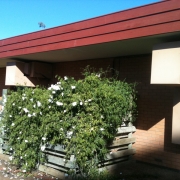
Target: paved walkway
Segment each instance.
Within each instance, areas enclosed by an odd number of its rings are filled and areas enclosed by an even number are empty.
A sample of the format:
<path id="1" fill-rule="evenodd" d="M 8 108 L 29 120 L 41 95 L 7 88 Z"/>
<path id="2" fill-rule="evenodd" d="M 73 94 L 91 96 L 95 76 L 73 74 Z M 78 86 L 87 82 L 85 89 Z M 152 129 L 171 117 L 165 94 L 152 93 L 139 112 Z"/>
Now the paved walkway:
<path id="1" fill-rule="evenodd" d="M 113 172 L 110 173 L 116 174 L 121 176 L 120 180 L 124 179 L 125 180 L 180 180 L 180 171 L 177 171 L 165 168 L 155 166 L 143 163 L 133 162 L 124 162 L 126 163 L 121 163 L 117 165 Z M 0 180 L 61 180 L 57 178 L 46 174 L 39 171 L 35 172 L 28 177 L 25 177 L 21 176 L 20 172 L 19 172 L 12 167 L 10 165 L 7 161 L 3 160 L 0 159 Z"/>
<path id="2" fill-rule="evenodd" d="M 115 168 L 113 173 L 118 174 L 120 173 L 124 180 L 180 180 L 180 171 L 174 170 L 160 166 L 139 162 L 133 161 L 135 162 L 127 162 L 121 163 Z"/>

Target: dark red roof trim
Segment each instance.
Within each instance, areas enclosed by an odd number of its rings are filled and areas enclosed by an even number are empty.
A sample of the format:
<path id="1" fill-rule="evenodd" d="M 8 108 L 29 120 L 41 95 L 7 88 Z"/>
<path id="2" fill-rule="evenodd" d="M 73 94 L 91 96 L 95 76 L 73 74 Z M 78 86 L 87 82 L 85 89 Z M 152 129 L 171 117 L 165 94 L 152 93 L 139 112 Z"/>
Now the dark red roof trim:
<path id="1" fill-rule="evenodd" d="M 166 33 L 180 31 L 180 0 L 169 0 L 141 7 L 119 12 L 75 23 L 54 28 L 11 38 L 0 41 L 0 58 L 20 55 L 53 50 L 69 48 L 107 42 L 122 40 L 140 37 Z"/>

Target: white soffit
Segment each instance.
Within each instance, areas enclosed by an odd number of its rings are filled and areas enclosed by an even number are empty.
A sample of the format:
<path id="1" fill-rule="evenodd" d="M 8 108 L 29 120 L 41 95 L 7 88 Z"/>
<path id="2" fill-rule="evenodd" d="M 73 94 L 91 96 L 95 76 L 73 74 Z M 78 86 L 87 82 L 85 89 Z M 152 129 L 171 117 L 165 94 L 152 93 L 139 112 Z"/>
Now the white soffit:
<path id="1" fill-rule="evenodd" d="M 178 41 L 174 42 L 161 44 L 154 46 L 152 54 L 151 76 L 151 84 L 180 84 L 180 41 Z"/>

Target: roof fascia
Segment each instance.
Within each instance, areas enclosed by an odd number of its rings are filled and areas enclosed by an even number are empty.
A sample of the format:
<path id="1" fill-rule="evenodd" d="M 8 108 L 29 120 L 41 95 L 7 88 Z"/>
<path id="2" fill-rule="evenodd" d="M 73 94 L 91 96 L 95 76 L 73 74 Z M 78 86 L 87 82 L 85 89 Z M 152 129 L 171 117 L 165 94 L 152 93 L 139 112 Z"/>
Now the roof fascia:
<path id="1" fill-rule="evenodd" d="M 113 23 L 118 21 L 122 21 L 126 20 L 143 16 L 149 16 L 155 13 L 160 13 L 167 10 L 168 11 L 175 8 L 174 5 L 169 6 L 171 7 L 160 8 L 161 6 L 165 6 L 164 2 L 165 3 L 168 1 L 178 1 L 176 0 L 163 0 L 163 1 L 150 4 L 133 8 L 113 13 L 85 20 L 68 24 L 39 31 L 21 35 L 8 38 L 1 40 L 0 41 L 0 47 L 5 45 L 12 44 L 29 40 L 41 38 L 60 34 L 67 33 L 94 27 L 101 26 L 106 24 Z"/>

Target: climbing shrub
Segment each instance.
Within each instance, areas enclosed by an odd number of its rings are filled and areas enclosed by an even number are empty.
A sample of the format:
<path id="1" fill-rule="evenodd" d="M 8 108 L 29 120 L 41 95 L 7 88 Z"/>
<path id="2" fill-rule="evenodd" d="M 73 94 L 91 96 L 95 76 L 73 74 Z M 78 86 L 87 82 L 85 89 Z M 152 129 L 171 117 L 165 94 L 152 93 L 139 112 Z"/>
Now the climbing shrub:
<path id="1" fill-rule="evenodd" d="M 101 161 L 105 159 L 105 156 L 108 152 L 107 147 L 107 143 L 113 139 L 117 131 L 117 127 L 121 126 L 122 123 L 126 123 L 134 121 L 136 116 L 136 99 L 135 84 L 130 84 L 117 80 L 117 78 L 106 78 L 107 73 L 101 70 L 98 73 L 89 68 L 86 68 L 83 73 L 84 77 L 85 78 L 77 81 L 70 77 L 57 77 L 58 81 L 57 83 L 52 85 L 47 89 L 38 87 L 34 88 L 17 88 L 17 90 L 9 93 L 5 107 L 5 114 L 3 120 L 3 124 L 4 130 L 9 139 L 9 144 L 11 156 L 10 159 L 24 171 L 30 171 L 35 168 L 37 164 L 41 163 L 46 160 L 42 153 L 48 145 L 54 145 L 59 144 L 63 145 L 67 153 L 66 156 L 66 161 L 73 154 L 75 158 L 75 163 L 79 169 L 82 175 L 86 176 L 91 174 Z"/>
<path id="2" fill-rule="evenodd" d="M 43 119 L 43 114 L 46 113 L 48 104 L 47 100 L 49 92 L 42 88 L 38 87 L 34 89 L 26 88 L 17 88 L 17 91 L 13 91 L 8 95 L 7 100 L 5 107 L 3 121 L 3 126 L 5 134 L 8 137 L 9 141 L 8 140 L 9 147 L 8 151 L 11 153 L 10 160 L 13 160 L 13 163 L 21 167 L 24 172 L 29 171 L 33 168 L 39 163 L 41 155 L 40 148 L 42 138 L 39 129 L 41 126 Z"/>

